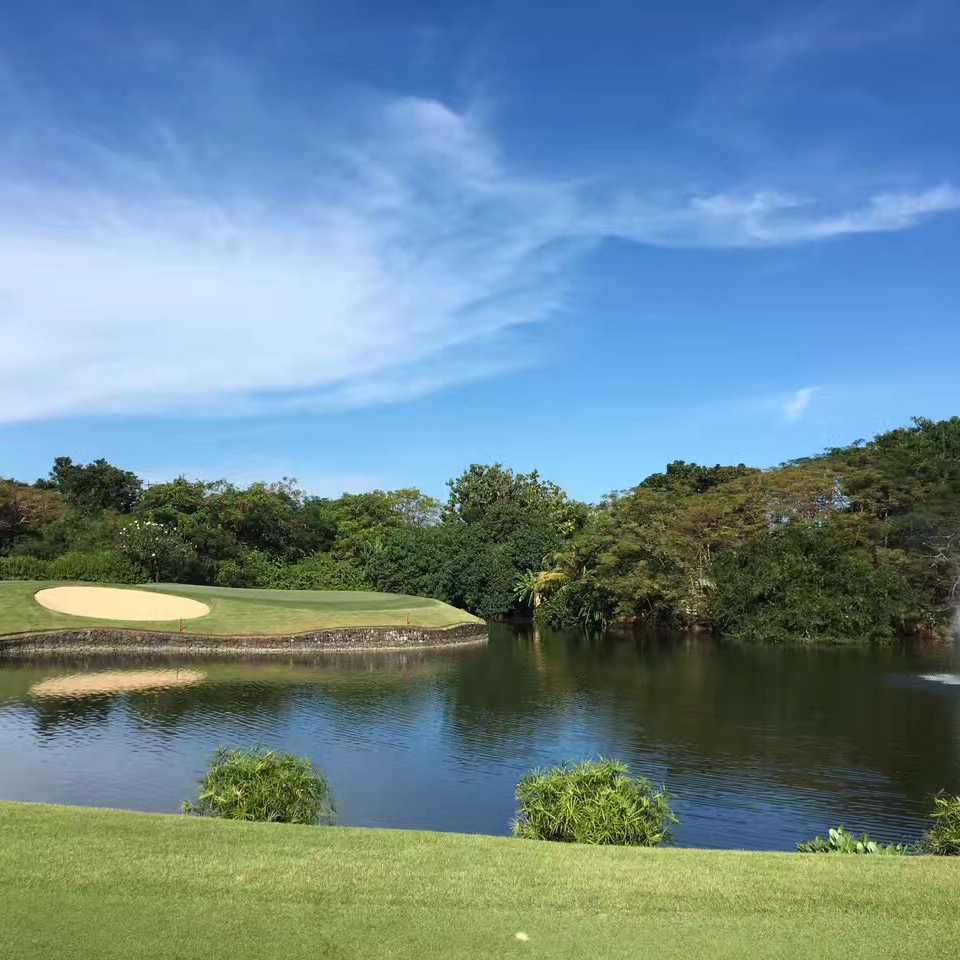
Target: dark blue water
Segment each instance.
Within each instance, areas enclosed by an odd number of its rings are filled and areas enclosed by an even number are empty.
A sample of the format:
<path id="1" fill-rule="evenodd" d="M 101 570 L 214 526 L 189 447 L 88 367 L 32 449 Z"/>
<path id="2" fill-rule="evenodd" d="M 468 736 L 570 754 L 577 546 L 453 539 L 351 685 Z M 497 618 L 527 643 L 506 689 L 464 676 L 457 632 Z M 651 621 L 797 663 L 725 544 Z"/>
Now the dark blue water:
<path id="1" fill-rule="evenodd" d="M 882 839 L 914 839 L 923 828 L 930 794 L 942 788 L 960 791 L 960 686 L 951 683 L 952 651 L 917 653 L 872 650 L 725 647 L 694 636 L 609 635 L 591 640 L 573 635 L 520 633 L 495 627 L 488 647 L 400 654 L 361 654 L 259 661 L 158 657 L 91 657 L 0 661 L 0 798 L 173 812 L 189 797 L 215 747 L 263 744 L 309 756 L 326 771 L 337 796 L 340 824 L 504 834 L 508 831 L 517 779 L 530 768 L 601 754 L 626 760 L 632 771 L 668 785 L 680 816 L 679 845 L 784 850 L 839 823 Z M 30 692 L 36 683 L 53 676 L 170 665 L 204 670 L 207 678 L 199 685 L 112 695 L 41 697 Z"/>

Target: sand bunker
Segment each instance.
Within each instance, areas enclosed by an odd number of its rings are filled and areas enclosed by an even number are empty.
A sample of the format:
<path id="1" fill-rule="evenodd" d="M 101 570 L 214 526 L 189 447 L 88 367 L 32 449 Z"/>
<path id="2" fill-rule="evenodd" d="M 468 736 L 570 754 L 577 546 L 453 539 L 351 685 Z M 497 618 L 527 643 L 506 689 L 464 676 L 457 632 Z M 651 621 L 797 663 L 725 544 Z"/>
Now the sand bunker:
<path id="1" fill-rule="evenodd" d="M 202 617 L 210 612 L 207 604 L 187 598 L 148 591 L 89 586 L 64 586 L 41 590 L 35 594 L 36 602 L 53 611 L 76 616 L 116 620 L 161 621 L 172 621 Z"/>
<path id="2" fill-rule="evenodd" d="M 113 694 L 136 691 L 190 685 L 202 682 L 206 675 L 201 671 L 186 669 L 159 669 L 132 671 L 106 671 L 94 673 L 69 675 L 49 679 L 35 684 L 30 691 L 35 697 L 73 697 L 103 694 Z"/>

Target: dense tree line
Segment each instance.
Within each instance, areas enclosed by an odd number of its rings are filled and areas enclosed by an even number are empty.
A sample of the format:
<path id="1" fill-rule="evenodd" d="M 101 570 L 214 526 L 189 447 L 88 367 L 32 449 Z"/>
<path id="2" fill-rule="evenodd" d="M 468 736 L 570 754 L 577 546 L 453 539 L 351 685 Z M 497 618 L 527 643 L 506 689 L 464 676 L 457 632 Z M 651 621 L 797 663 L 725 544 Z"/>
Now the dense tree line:
<path id="1" fill-rule="evenodd" d="M 753 640 L 818 639 L 883 642 L 899 635 L 944 634 L 953 616 L 960 577 L 960 417 L 940 422 L 922 420 L 879 437 L 765 470 L 744 466 L 705 466 L 679 461 L 595 506 L 577 502 L 536 473 L 521 475 L 499 465 L 474 465 L 451 481 L 445 504 L 414 489 L 347 494 L 337 499 L 309 497 L 290 480 L 239 488 L 226 482 L 175 480 L 145 487 L 135 475 L 101 460 L 85 465 L 58 457 L 48 478 L 29 484 L 0 479 L 0 578 L 139 582 L 147 579 L 286 589 L 372 589 L 434 596 L 491 619 L 533 612 L 547 624 L 562 627 L 595 627 L 616 619 L 706 628 Z"/>

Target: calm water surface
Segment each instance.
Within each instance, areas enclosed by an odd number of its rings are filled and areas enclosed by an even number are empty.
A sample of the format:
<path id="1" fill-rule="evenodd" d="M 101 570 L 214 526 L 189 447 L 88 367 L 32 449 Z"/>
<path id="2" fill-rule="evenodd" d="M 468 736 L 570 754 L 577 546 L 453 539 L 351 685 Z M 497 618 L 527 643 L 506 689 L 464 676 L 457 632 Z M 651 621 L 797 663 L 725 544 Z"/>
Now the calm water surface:
<path id="1" fill-rule="evenodd" d="M 503 834 L 508 832 L 517 778 L 532 767 L 600 754 L 625 759 L 632 771 L 668 785 L 681 820 L 676 841 L 685 846 L 787 849 L 836 823 L 885 839 L 915 838 L 923 828 L 928 795 L 942 788 L 960 792 L 960 686 L 952 682 L 953 652 L 725 647 L 690 636 L 609 635 L 595 640 L 564 634 L 519 633 L 497 627 L 487 647 L 402 654 L 334 654 L 303 659 L 219 660 L 179 657 L 42 657 L 0 660 L 0 798 L 171 812 L 192 795 L 210 754 L 219 745 L 267 745 L 309 756 L 326 771 L 337 796 L 340 824 Z M 195 685 L 139 692 L 41 698 L 30 688 L 48 678 L 102 670 L 148 667 L 201 669 L 207 677 Z"/>

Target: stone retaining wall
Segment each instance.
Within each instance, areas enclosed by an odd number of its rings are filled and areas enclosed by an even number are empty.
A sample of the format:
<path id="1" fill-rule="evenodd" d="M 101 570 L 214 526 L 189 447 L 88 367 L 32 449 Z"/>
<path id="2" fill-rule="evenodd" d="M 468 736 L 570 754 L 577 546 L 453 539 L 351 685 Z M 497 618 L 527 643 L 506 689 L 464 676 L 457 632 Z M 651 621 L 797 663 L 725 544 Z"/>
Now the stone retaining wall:
<path id="1" fill-rule="evenodd" d="M 467 624 L 446 628 L 399 627 L 395 628 L 341 628 L 284 636 L 211 636 L 101 627 L 15 635 L 0 637 L 0 656 L 44 652 L 79 652 L 102 653 L 118 652 L 263 653 L 276 653 L 332 651 L 426 649 L 487 642 L 487 627 L 482 624 Z"/>

